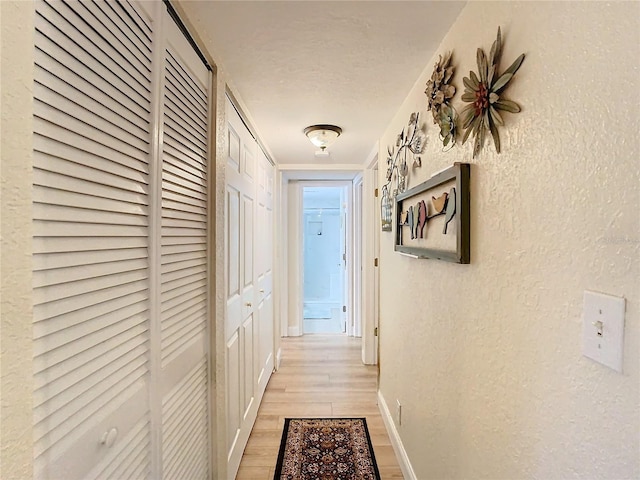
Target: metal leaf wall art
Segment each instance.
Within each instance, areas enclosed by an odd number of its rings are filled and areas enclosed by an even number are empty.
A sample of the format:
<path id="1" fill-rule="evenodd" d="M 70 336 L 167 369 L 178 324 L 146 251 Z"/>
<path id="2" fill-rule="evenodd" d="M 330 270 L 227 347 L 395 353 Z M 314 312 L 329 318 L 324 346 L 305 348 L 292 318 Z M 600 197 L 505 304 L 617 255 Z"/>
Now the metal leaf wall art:
<path id="1" fill-rule="evenodd" d="M 391 231 L 392 200 L 400 193 L 404 192 L 407 187 L 407 179 L 409 171 L 409 161 L 412 160 L 412 168 L 421 167 L 421 160 L 419 156 L 424 150 L 426 143 L 426 135 L 419 126 L 419 113 L 415 112 L 410 115 L 408 126 L 398 135 L 395 146 L 388 147 L 386 178 L 386 183 L 382 188 L 381 208 L 382 216 L 382 231 Z M 392 184 L 394 177 L 396 181 L 396 187 L 392 189 Z"/>
<path id="2" fill-rule="evenodd" d="M 419 125 L 419 113 L 415 112 L 410 115 L 408 126 L 401 131 L 397 138 L 395 146 L 388 146 L 386 181 L 385 187 L 391 192 L 392 199 L 398 194 L 405 191 L 407 187 L 407 179 L 409 171 L 409 161 L 412 160 L 411 166 L 415 168 L 421 166 L 421 161 L 419 156 L 424 150 L 426 143 L 426 136 Z M 396 180 L 396 188 L 392 190 L 391 185 L 394 176 Z"/>
<path id="3" fill-rule="evenodd" d="M 481 48 L 477 48 L 477 57 L 478 75 L 471 70 L 469 76 L 463 79 L 465 92 L 462 96 L 462 100 L 469 103 L 461 112 L 462 125 L 465 130 L 462 143 L 464 144 L 471 134 L 474 138 L 473 158 L 477 155 L 483 146 L 487 129 L 491 133 L 497 153 L 500 153 L 500 140 L 497 127 L 504 124 L 500 111 L 516 113 L 521 111 L 518 104 L 501 96 L 503 92 L 523 62 L 525 54 L 521 54 L 501 75 L 498 71 L 500 58 L 502 53 L 502 43 L 500 27 L 498 28 L 497 37 L 492 47 L 488 58 Z"/>

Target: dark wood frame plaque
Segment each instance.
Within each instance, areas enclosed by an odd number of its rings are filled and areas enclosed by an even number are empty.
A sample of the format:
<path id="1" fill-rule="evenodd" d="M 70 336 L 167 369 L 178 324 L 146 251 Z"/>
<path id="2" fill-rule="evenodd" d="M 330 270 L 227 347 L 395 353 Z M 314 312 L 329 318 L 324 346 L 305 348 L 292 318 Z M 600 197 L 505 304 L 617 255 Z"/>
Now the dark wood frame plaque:
<path id="1" fill-rule="evenodd" d="M 397 195 L 396 199 L 395 242 L 395 251 L 419 258 L 429 258 L 464 264 L 470 264 L 470 192 L 469 188 L 470 178 L 470 164 L 456 162 L 454 165 L 435 175 L 421 184 Z M 456 251 L 410 246 L 403 245 L 402 238 L 403 233 L 400 219 L 404 201 L 422 193 L 435 188 L 455 179 L 456 196 L 456 213 L 452 220 L 456 223 Z"/>

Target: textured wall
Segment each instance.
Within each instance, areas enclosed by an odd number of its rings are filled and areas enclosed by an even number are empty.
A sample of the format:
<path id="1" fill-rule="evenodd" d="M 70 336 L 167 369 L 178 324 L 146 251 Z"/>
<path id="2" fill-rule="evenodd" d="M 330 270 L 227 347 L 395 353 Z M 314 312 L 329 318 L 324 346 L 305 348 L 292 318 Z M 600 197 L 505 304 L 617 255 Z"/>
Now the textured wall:
<path id="1" fill-rule="evenodd" d="M 639 373 L 640 291 L 640 81 L 640 3 L 568 2 L 470 2 L 444 39 L 437 53 L 454 50 L 456 106 L 461 111 L 462 77 L 475 67 L 476 47 L 483 47 L 488 54 L 499 24 L 505 41 L 502 71 L 523 51 L 527 57 L 504 95 L 522 105 L 522 113 L 505 115 L 506 127 L 501 130 L 503 153 L 497 156 L 491 143 L 472 161 L 470 143 L 443 154 L 425 107 L 424 88 L 437 56 L 431 60 L 382 138 L 380 152 L 382 175 L 387 145 L 393 144 L 412 111 L 421 111 L 428 123 L 428 143 L 421 170 L 411 173 L 410 187 L 424 181 L 431 173 L 458 161 L 473 163 L 471 182 L 471 265 L 412 259 L 394 254 L 392 234 L 381 233 L 381 391 L 388 405 L 403 404 L 403 423 L 398 430 L 418 478 L 558 479 L 563 478 L 638 478 L 640 474 L 640 377 Z M 590 289 L 627 297 L 623 375 L 581 356 L 582 291 Z"/>
<path id="2" fill-rule="evenodd" d="M 1 280 L 0 373 L 1 417 L 0 440 L 0 476 L 3 480 L 32 478 L 32 374 L 31 228 L 32 100 L 33 56 L 33 21 L 34 11 L 32 2 L 0 1 L 1 66 L 1 203 Z"/>

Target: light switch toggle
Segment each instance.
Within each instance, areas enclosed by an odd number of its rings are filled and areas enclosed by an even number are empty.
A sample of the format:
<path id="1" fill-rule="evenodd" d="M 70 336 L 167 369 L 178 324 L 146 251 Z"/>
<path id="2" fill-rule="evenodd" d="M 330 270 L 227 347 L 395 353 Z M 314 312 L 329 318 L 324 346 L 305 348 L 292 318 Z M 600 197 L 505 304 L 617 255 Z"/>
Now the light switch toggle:
<path id="1" fill-rule="evenodd" d="M 597 333 L 597 335 L 601 337 L 603 334 L 603 327 L 604 325 L 602 321 L 599 320 L 595 322 L 592 322 L 592 325 L 596 327 Z"/>

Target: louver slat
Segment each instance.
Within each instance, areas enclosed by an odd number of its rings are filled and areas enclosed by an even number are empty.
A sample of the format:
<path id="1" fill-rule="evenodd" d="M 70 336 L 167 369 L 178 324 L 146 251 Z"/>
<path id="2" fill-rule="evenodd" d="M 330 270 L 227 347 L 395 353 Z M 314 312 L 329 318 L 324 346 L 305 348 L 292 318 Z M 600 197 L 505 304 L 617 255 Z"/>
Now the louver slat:
<path id="1" fill-rule="evenodd" d="M 149 124 L 149 111 L 142 107 L 104 78 L 55 43 L 50 41 L 46 36 L 36 30 L 36 42 L 39 46 L 35 53 L 35 62 L 37 66 L 64 80 L 83 92 L 87 93 L 88 97 L 93 98 L 125 117 L 129 115 L 134 115 L 133 123 L 139 120 Z"/>
<path id="2" fill-rule="evenodd" d="M 173 146 L 173 145 L 169 143 L 164 143 L 164 153 L 172 158 L 179 160 L 183 162 L 188 165 L 198 165 L 201 161 L 200 157 L 187 150 L 182 150 Z"/>
<path id="3" fill-rule="evenodd" d="M 200 107 L 202 111 L 206 112 L 207 108 L 207 100 L 206 93 L 191 82 L 183 80 L 191 75 L 189 73 L 181 64 L 173 54 L 169 50 L 167 53 L 170 61 L 167 65 L 167 70 L 171 78 L 181 84 L 181 89 L 189 95 L 196 103 Z"/>
<path id="4" fill-rule="evenodd" d="M 76 1 L 69 3 L 69 7 L 79 14 L 85 21 L 103 37 L 108 39 L 111 44 L 112 42 L 121 55 L 131 59 L 137 70 L 142 72 L 145 77 L 151 70 L 150 66 L 152 57 L 152 52 L 148 47 L 131 29 L 129 25 L 125 23 L 122 16 L 117 16 L 117 19 L 110 18 L 108 14 L 112 10 L 108 2 Z M 128 18 L 125 14 L 124 18 Z"/>
<path id="5" fill-rule="evenodd" d="M 147 256 L 147 250 L 143 248 L 128 247 L 117 250 L 113 250 L 109 258 L 105 258 L 101 251 L 83 252 L 74 251 L 68 252 L 52 253 L 46 256 L 38 255 L 33 261 L 33 268 L 34 274 L 51 269 L 79 266 L 90 264 L 108 263 L 126 260 L 146 260 Z M 174 254 L 179 256 L 179 253 Z"/>
<path id="6" fill-rule="evenodd" d="M 184 86 L 185 75 L 181 75 L 176 69 L 172 68 L 177 62 L 170 54 L 167 59 L 166 80 L 168 87 L 166 92 L 167 98 L 171 100 L 174 105 L 178 105 L 188 113 L 187 117 L 198 117 L 202 116 L 206 117 L 206 108 L 194 98 Z M 189 83 L 190 79 L 185 81 Z"/>
<path id="7" fill-rule="evenodd" d="M 80 142 L 64 144 L 38 134 L 33 136 L 34 150 L 50 157 L 50 162 L 63 161 L 96 171 L 102 171 L 111 175 L 133 181 L 134 189 L 144 194 L 146 190 L 140 185 L 146 185 L 148 178 L 147 171 L 147 163 L 122 155 L 114 155 L 112 151 L 98 145 L 89 145 L 90 140 L 79 137 L 73 137 L 78 140 L 84 140 L 84 147 L 99 147 L 91 150 L 81 148 Z M 115 156 L 119 161 L 126 160 L 127 164 L 116 162 Z M 67 165 L 65 171 L 69 168 L 74 165 Z M 107 167 L 109 171 L 103 170 Z"/>
<path id="8" fill-rule="evenodd" d="M 206 475 L 201 477 L 185 476 L 191 467 L 206 472 L 207 457 L 206 408 L 206 363 L 202 362 L 173 389 L 167 395 L 163 405 L 163 454 L 164 478 L 172 480 L 206 478 Z"/>
<path id="9" fill-rule="evenodd" d="M 48 105 L 38 99 L 37 106 L 38 118 L 87 138 L 92 139 L 98 135 L 102 136 L 102 144 L 122 152 L 135 158 L 139 158 L 145 155 L 149 146 L 134 136 L 118 127 L 114 126 L 108 122 L 81 107 L 77 104 L 73 104 L 52 91 L 50 96 L 46 95 Z M 38 88 L 36 83 L 35 94 L 38 94 Z"/>
<path id="10" fill-rule="evenodd" d="M 108 128 L 115 131 L 117 135 L 122 135 L 122 132 L 135 136 L 146 144 L 148 140 L 147 132 L 129 119 L 121 114 L 116 112 L 110 108 L 109 100 L 102 98 L 102 102 L 86 96 L 81 97 L 84 99 L 84 105 L 78 105 L 79 107 L 84 108 L 89 112 L 96 113 L 95 119 L 103 118 L 107 120 L 106 124 Z M 38 81 L 35 88 L 45 88 L 59 95 L 58 104 L 69 101 L 74 102 L 75 97 L 81 91 L 73 86 L 63 81 L 51 73 L 39 67 L 36 67 L 40 70 L 37 75 Z M 60 108 L 57 104 L 52 106 Z M 40 96 L 36 91 L 35 95 Z"/>
<path id="11" fill-rule="evenodd" d="M 171 255 L 177 254 L 181 254 L 191 252 L 200 252 L 204 255 L 206 255 L 206 245 L 201 244 L 193 245 L 185 245 L 181 244 L 175 245 L 169 245 L 167 244 L 162 247 L 163 263 L 165 263 L 165 260 L 171 258 Z"/>
<path id="12" fill-rule="evenodd" d="M 178 136 L 198 146 L 202 150 L 206 150 L 206 138 L 201 134 L 204 133 L 197 130 L 180 120 L 181 111 L 169 102 L 166 103 L 166 108 L 171 111 L 171 117 L 166 118 L 166 123 L 167 129 L 170 129 L 174 137 Z"/>
<path id="13" fill-rule="evenodd" d="M 93 43 L 92 39 L 101 44 L 101 40 L 85 36 L 72 25 L 64 17 L 46 4 L 37 10 L 38 14 L 35 19 L 36 30 L 44 35 L 53 43 L 57 45 L 78 61 L 113 85 L 115 89 L 122 92 L 143 108 L 150 112 L 150 106 L 148 101 L 150 85 L 137 71 L 132 75 L 133 66 L 127 71 Z M 44 18 L 45 14 L 53 23 Z M 61 2 L 51 2 L 59 6 Z M 148 84 L 147 88 L 143 87 L 144 82 Z"/>
<path id="14" fill-rule="evenodd" d="M 132 35 L 127 34 L 131 39 L 131 35 L 137 37 L 150 52 L 151 38 L 152 34 L 151 23 L 147 18 L 140 14 L 138 10 L 132 6 L 129 2 L 118 2 L 117 7 L 111 2 L 103 2 L 100 0 L 91 0 L 94 3 L 96 3 L 100 6 L 108 6 L 121 21 L 120 25 L 128 27 Z M 81 0 L 87 4 L 89 0 Z M 112 19 L 111 13 L 106 13 Z"/>
<path id="15" fill-rule="evenodd" d="M 140 88 L 150 91 L 145 80 L 150 74 L 151 70 L 150 66 L 151 60 L 150 50 L 146 56 L 132 43 L 132 39 L 137 39 L 134 35 L 130 37 L 122 34 L 121 30 L 114 21 L 104 15 L 100 9 L 93 3 L 82 3 L 75 0 L 65 0 L 53 2 L 46 0 L 45 1 L 53 4 L 53 8 L 70 21 L 78 32 L 86 38 L 91 40 L 95 48 L 88 47 L 87 51 L 91 52 L 100 51 L 118 63 L 125 62 L 128 72 L 121 75 L 124 80 L 128 77 L 132 79 L 140 78 Z"/>
<path id="16" fill-rule="evenodd" d="M 169 155 L 165 155 L 164 169 L 169 172 L 173 172 L 176 174 L 186 174 L 188 178 L 195 182 L 199 182 L 204 181 L 205 177 L 201 169 L 197 168 L 193 168 L 190 163 L 186 163 L 178 158 L 175 158 Z"/>
<path id="17" fill-rule="evenodd" d="M 33 294 L 34 304 L 34 478 L 139 478 L 150 473 L 150 440 L 148 402 L 149 277 L 148 246 L 151 61 L 150 25 L 134 5 L 114 1 L 84 6 L 76 2 L 40 1 L 36 3 L 34 114 Z M 115 426 L 119 436 L 113 450 L 99 447 L 103 432 Z"/>
<path id="18" fill-rule="evenodd" d="M 43 159 L 43 164 L 34 175 L 34 184 L 43 187 L 47 187 L 53 190 L 70 192 L 74 194 L 111 199 L 144 206 L 148 205 L 146 180 L 147 175 L 143 172 L 137 174 L 133 172 L 126 177 L 114 173 L 119 167 L 117 166 L 110 172 L 106 170 L 113 167 L 114 162 L 104 161 L 103 157 L 94 158 L 81 152 L 77 152 L 77 159 L 72 155 L 68 155 L 69 160 L 61 156 L 67 154 L 67 145 L 56 145 L 51 145 L 51 153 L 38 152 Z M 115 156 L 123 157 L 116 152 L 111 152 Z M 96 163 L 96 167 L 91 166 Z"/>

